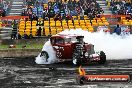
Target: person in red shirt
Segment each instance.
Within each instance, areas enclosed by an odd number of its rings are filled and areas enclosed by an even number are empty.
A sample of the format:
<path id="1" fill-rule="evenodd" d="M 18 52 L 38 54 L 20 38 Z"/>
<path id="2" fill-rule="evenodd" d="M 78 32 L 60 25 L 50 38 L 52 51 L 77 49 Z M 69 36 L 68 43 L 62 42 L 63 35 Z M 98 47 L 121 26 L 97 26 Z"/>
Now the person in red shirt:
<path id="1" fill-rule="evenodd" d="M 69 14 L 66 15 L 66 20 L 72 20 L 72 16 Z"/>

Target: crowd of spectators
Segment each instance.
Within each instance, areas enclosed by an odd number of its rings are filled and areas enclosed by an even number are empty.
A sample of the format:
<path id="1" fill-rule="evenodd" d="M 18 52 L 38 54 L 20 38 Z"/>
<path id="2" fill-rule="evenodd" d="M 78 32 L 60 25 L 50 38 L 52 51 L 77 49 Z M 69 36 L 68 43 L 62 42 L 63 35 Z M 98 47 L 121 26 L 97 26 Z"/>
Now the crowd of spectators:
<path id="1" fill-rule="evenodd" d="M 7 15 L 8 14 L 11 7 L 11 0 L 0 0 L 0 16 L 3 17 Z"/>
<path id="2" fill-rule="evenodd" d="M 81 1 L 81 5 L 84 11 L 84 14 L 89 16 L 89 18 L 94 18 L 98 16 L 98 14 L 103 14 L 105 12 L 103 10 L 96 1 L 97 0 L 79 0 Z"/>
<path id="3" fill-rule="evenodd" d="M 83 18 L 84 15 L 88 15 L 91 19 L 97 16 L 97 14 L 102 14 L 103 12 L 102 8 L 100 8 L 99 4 L 95 1 L 97 0 L 78 0 L 80 1 L 73 0 L 75 1 L 71 0 L 67 1 L 68 0 L 64 0 L 64 2 L 61 1 L 63 0 L 57 0 L 53 2 L 46 0 L 36 0 L 38 1 L 32 0 L 26 0 L 27 3 L 25 5 L 23 9 L 22 16 L 29 16 L 30 20 L 37 20 L 37 18 L 42 18 L 46 20 L 49 20 L 49 18 L 54 18 L 54 20 L 61 20 L 65 19 L 67 20 L 72 19 L 72 16 L 78 16 L 83 17 L 80 19 L 84 19 Z M 47 6 L 46 6 L 43 4 L 47 4 Z"/>
<path id="4" fill-rule="evenodd" d="M 111 0 L 110 5 L 110 9 L 111 9 L 113 14 L 125 15 L 129 15 L 128 14 L 132 15 L 132 6 L 130 2 L 124 0 L 120 1 L 115 0 Z"/>

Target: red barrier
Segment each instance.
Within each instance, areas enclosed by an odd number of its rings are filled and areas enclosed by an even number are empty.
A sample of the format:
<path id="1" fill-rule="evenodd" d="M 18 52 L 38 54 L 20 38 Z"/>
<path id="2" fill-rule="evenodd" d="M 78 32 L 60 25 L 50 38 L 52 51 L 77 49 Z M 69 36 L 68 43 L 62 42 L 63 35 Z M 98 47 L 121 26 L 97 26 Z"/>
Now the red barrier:
<path id="1" fill-rule="evenodd" d="M 11 24 L 8 24 L 8 20 L 17 20 L 24 19 L 25 21 L 26 17 L 29 21 L 29 16 L 7 16 L 5 17 L 0 17 L 0 20 L 5 20 L 6 22 L 7 23 L 2 23 L 2 27 L 5 26 L 11 26 Z"/>
<path id="2" fill-rule="evenodd" d="M 29 16 L 7 16 L 5 17 L 0 17 L 1 20 L 5 20 L 12 19 L 24 19 L 28 18 L 29 20 Z"/>
<path id="3" fill-rule="evenodd" d="M 112 18 L 125 17 L 132 17 L 129 15 L 109 15 L 111 14 L 106 15 L 100 14 L 99 16 L 101 17 Z"/>

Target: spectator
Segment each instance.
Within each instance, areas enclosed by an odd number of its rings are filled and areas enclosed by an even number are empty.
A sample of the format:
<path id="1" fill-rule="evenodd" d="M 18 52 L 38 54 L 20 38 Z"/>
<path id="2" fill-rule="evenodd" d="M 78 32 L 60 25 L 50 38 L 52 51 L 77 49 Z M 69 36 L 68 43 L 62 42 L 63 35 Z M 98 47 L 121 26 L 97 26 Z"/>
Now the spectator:
<path id="1" fill-rule="evenodd" d="M 34 2 L 30 2 L 33 0 L 31 0 L 27 0 L 27 5 L 26 9 L 27 7 L 26 12 L 27 14 L 24 15 L 28 15 L 31 19 L 33 16 L 33 14 L 36 14 L 38 17 L 43 18 L 46 20 L 50 18 L 53 18 L 54 16 L 55 20 L 59 20 L 58 19 L 60 20 L 61 17 L 61 20 L 63 16 L 63 20 L 65 15 L 68 16 L 69 12 L 71 16 L 76 16 L 80 15 L 82 20 L 83 18 L 83 16 L 86 15 L 93 17 L 92 18 L 96 16 L 98 14 L 102 14 L 103 12 L 104 11 L 100 8 L 98 3 L 94 0 L 83 0 L 77 1 L 69 0 L 67 4 L 66 0 L 62 3 L 61 0 L 56 0 L 56 2 L 52 3 L 54 2 L 49 2 L 48 5 L 48 7 L 44 7 L 43 4 L 45 3 L 44 1 L 46 0 L 38 0 L 35 2 L 34 3 L 34 8 L 31 8 L 31 5 L 33 4 L 29 4 Z M 69 18 L 67 17 L 66 17 L 67 19 Z M 60 16 L 58 15 L 60 14 Z M 58 13 L 59 11 L 59 14 Z"/>
<path id="2" fill-rule="evenodd" d="M 66 15 L 64 13 L 61 17 L 61 20 L 65 20 L 66 19 Z"/>
<path id="3" fill-rule="evenodd" d="M 36 5 L 33 9 L 33 14 L 37 14 L 38 12 Z"/>
<path id="4" fill-rule="evenodd" d="M 10 2 L 11 1 L 5 0 L 1 0 L 0 3 L 0 16 L 6 16 L 8 13 L 10 9 L 10 5 L 11 7 Z"/>
<path id="5" fill-rule="evenodd" d="M 58 14 L 56 13 L 60 11 L 58 7 L 56 6 L 54 6 L 54 10 L 55 14 Z"/>
<path id="6" fill-rule="evenodd" d="M 80 14 L 80 20 L 84 20 L 84 15 L 82 11 Z"/>
<path id="7" fill-rule="evenodd" d="M 16 39 L 17 37 L 17 24 L 15 20 L 14 20 L 12 24 L 12 28 L 14 28 L 12 30 L 11 39 Z"/>
<path id="8" fill-rule="evenodd" d="M 25 10 L 23 10 L 21 15 L 24 16 L 26 15 Z"/>
<path id="9" fill-rule="evenodd" d="M 130 2 L 129 2 L 125 0 L 120 1 L 112 0 L 110 6 L 111 9 L 113 14 L 117 14 L 122 15 L 131 14 L 131 10 L 132 6 L 131 6 Z"/>
<path id="10" fill-rule="evenodd" d="M 72 16 L 69 14 L 66 15 L 66 20 L 72 20 Z"/>
<path id="11" fill-rule="evenodd" d="M 28 9 L 27 14 L 28 15 L 30 20 L 32 20 L 32 10 L 30 9 Z"/>
<path id="12" fill-rule="evenodd" d="M 2 17 L 5 17 L 6 16 L 6 12 L 3 8 Z"/>
<path id="13" fill-rule="evenodd" d="M 41 36 L 41 32 L 42 28 L 40 26 L 39 29 L 37 31 L 37 36 Z"/>
<path id="14" fill-rule="evenodd" d="M 48 14 L 49 12 L 48 16 L 49 14 L 49 18 L 51 18 L 55 16 L 55 13 L 53 9 L 54 8 L 50 8 Z"/>
<path id="15" fill-rule="evenodd" d="M 118 35 L 122 34 L 121 33 L 121 29 L 119 25 L 119 23 L 115 29 L 114 28 L 114 33 L 116 33 Z"/>
<path id="16" fill-rule="evenodd" d="M 60 20 L 61 20 L 61 14 L 59 12 L 55 15 L 54 19 L 55 21 Z"/>
<path id="17" fill-rule="evenodd" d="M 97 9 L 98 13 L 99 14 L 103 14 L 104 12 L 102 8 L 98 8 L 100 9 Z"/>
<path id="18" fill-rule="evenodd" d="M 37 18 L 36 14 L 33 14 L 33 16 L 32 20 L 38 21 L 38 16 Z"/>

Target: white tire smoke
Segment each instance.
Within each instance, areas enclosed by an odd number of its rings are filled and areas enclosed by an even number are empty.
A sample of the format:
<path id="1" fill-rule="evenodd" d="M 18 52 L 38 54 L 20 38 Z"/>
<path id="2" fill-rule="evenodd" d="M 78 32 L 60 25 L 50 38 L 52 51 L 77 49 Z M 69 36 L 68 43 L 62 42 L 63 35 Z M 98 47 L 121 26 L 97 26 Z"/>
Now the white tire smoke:
<path id="1" fill-rule="evenodd" d="M 40 54 L 37 56 L 35 62 L 38 64 L 48 64 L 55 63 L 57 61 L 56 57 L 56 53 L 53 48 L 50 42 L 51 41 L 47 41 L 44 45 L 42 49 L 42 51 L 46 51 L 48 53 L 49 57 L 47 60 L 48 60 L 46 63 L 46 59 L 44 57 L 40 57 Z"/>

